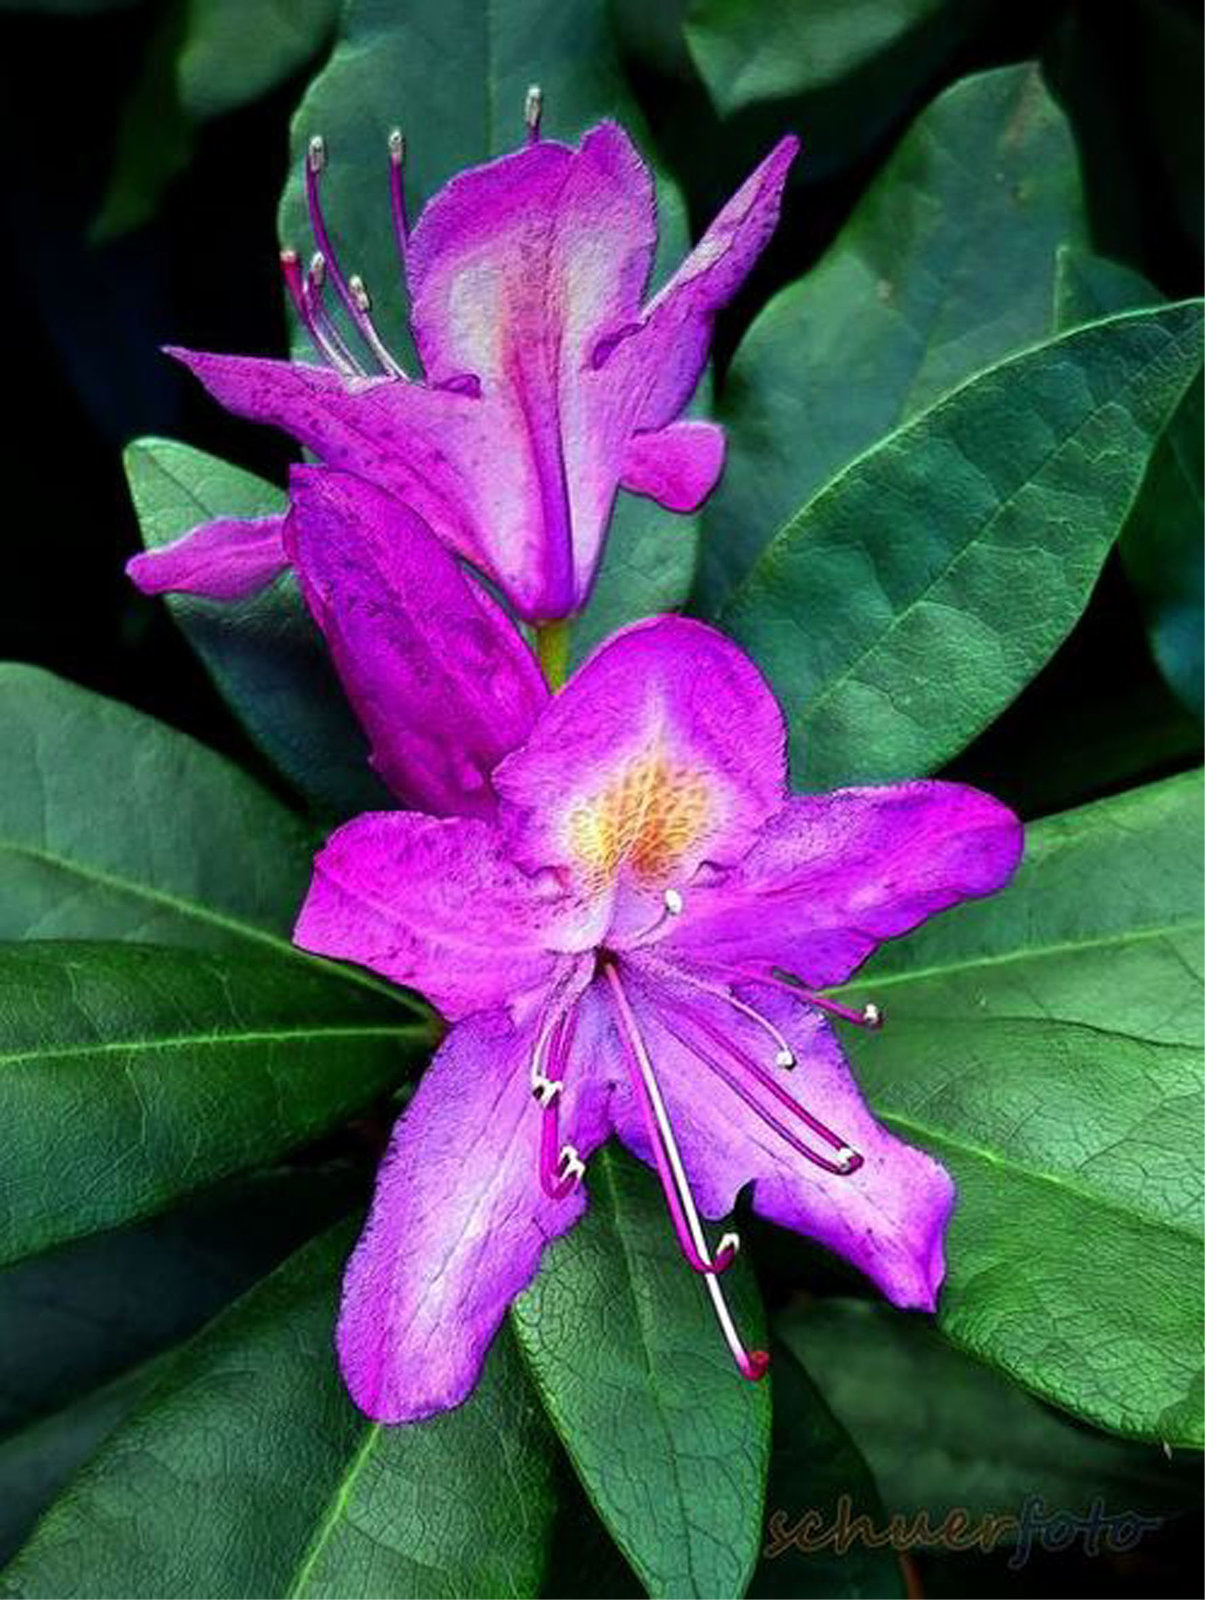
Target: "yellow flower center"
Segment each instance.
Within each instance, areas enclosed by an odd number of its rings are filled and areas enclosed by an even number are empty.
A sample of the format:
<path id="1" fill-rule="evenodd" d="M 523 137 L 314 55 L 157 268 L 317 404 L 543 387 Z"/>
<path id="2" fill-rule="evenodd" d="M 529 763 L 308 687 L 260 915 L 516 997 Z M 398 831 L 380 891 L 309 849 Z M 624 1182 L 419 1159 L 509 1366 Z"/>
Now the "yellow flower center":
<path id="1" fill-rule="evenodd" d="M 708 821 L 709 798 L 707 785 L 699 771 L 671 763 L 659 749 L 633 757 L 600 793 L 576 805 L 568 819 L 569 844 L 592 886 L 603 887 L 625 863 L 641 880 L 654 881 L 668 877 L 685 851 L 700 840 Z"/>

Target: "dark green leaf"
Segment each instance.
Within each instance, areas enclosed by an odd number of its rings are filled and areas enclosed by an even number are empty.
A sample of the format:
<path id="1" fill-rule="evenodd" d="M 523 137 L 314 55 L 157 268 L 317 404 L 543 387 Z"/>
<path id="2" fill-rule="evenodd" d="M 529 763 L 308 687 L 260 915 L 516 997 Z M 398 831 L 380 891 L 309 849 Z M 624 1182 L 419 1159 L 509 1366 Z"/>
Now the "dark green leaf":
<path id="1" fill-rule="evenodd" d="M 1044 664 L 1078 619 L 1145 474 L 1152 450 L 1200 362 L 1200 304 L 1190 302 L 1110 319 L 1055 339 L 983 372 L 858 459 L 812 500 L 774 540 L 729 602 L 722 620 L 768 673 L 789 718 L 795 775 L 813 786 L 924 773 L 949 760 L 1002 711 Z"/>
<path id="2" fill-rule="evenodd" d="M 893 428 L 981 369 L 1048 334 L 1056 246 L 1082 229 L 1078 167 L 1071 132 L 1033 65 L 1025 64 L 967 78 L 942 94 L 915 122 L 818 266 L 769 302 L 745 336 L 725 380 L 720 408 L 730 439 L 725 477 L 706 510 L 699 587 L 706 606 L 714 610 L 774 535 L 825 482 Z"/>
<path id="3" fill-rule="evenodd" d="M 218 115 L 249 103 L 287 79 L 314 56 L 334 31 L 340 0 L 189 0 L 187 33 L 175 66 L 180 100 L 189 114 L 200 119 Z"/>
<path id="4" fill-rule="evenodd" d="M 323 134 L 331 154 L 323 198 L 346 271 L 360 272 L 374 295 L 374 316 L 389 346 L 414 365 L 388 202 L 386 139 L 396 125 L 406 133 L 406 185 L 411 215 L 457 171 L 517 147 L 522 141 L 524 92 L 535 81 L 544 89 L 544 134 L 571 141 L 602 116 L 617 116 L 648 156 L 648 134 L 622 70 L 605 5 L 598 0 L 444 0 L 416 20 L 390 0 L 349 0 L 332 60 L 311 86 L 293 121 L 291 175 L 280 209 L 281 244 L 304 247 L 309 237 L 301 177 L 305 146 L 313 133 Z M 575 655 L 579 656 L 619 623 L 682 603 L 692 583 L 698 522 L 664 511 L 648 500 L 620 493 L 595 600 L 575 628 Z M 674 186 L 660 174 L 658 192 L 661 235 L 657 276 L 664 276 L 688 248 L 684 206 Z M 447 84 L 457 84 L 455 115 L 448 115 Z M 298 354 L 310 349 L 299 335 Z"/>
<path id="5" fill-rule="evenodd" d="M 767 1498 L 767 1531 L 762 1557 L 748 1592 L 752 1600 L 805 1600 L 809 1597 L 875 1596 L 877 1600 L 892 1600 L 907 1593 L 896 1553 L 855 1541 L 845 1550 L 807 1547 L 835 1526 L 844 1500 L 848 1517 L 863 1516 L 881 1530 L 885 1521 L 877 1488 L 865 1460 L 789 1348 L 777 1343 L 774 1352 L 774 1441 Z"/>
<path id="6" fill-rule="evenodd" d="M 631 1159 L 607 1149 L 590 1164 L 590 1207 L 583 1222 L 552 1246 L 534 1283 L 515 1304 L 512 1320 L 543 1400 L 594 1506 L 651 1595 L 723 1596 L 743 1594 L 760 1545 L 771 1408 L 766 1384 L 749 1384 L 736 1371 L 711 1312 L 702 1283 L 682 1259 L 654 1177 Z M 754 1345 L 762 1335 L 762 1317 L 752 1278 L 739 1263 L 725 1275 L 738 1325 Z"/>
<path id="7" fill-rule="evenodd" d="M 111 938 L 217 947 L 249 939 L 284 945 L 308 882 L 312 843 L 297 818 L 231 764 L 172 728 L 33 667 L 0 663 L 0 747 L 4 752 L 4 775 L 0 790 L 0 938 Z"/>
<path id="8" fill-rule="evenodd" d="M 211 1182 L 265 1162 L 332 1127 L 400 1079 L 413 1056 L 431 1042 L 428 1024 L 397 1004 L 319 967 L 248 950 L 231 956 L 147 946 L 77 943 L 0 946 L 0 1123 L 6 1131 L 0 1150 L 0 1263 L 135 1219 Z"/>
<path id="9" fill-rule="evenodd" d="M 342 815 L 391 803 L 367 765 L 367 745 L 331 668 L 324 645 L 303 604 L 290 574 L 243 602 L 221 603 L 188 596 L 171 596 L 168 601 L 174 616 L 206 665 L 220 691 L 261 748 L 305 795 Z M 125 467 L 145 546 L 151 550 L 176 539 L 200 523 L 218 516 L 254 517 L 270 515 L 284 509 L 284 493 L 256 477 L 191 447 L 167 440 L 145 438 L 134 442 L 125 450 Z"/>
<path id="10" fill-rule="evenodd" d="M 1205 396 L 1202 375 L 1199 371 L 1160 437 L 1120 541 L 1120 552 L 1143 608 L 1156 661 L 1181 701 L 1200 718 L 1205 711 L 1205 541 Z M 1069 328 L 1119 311 L 1157 303 L 1163 298 L 1141 275 L 1086 251 L 1061 251 L 1056 298 L 1056 325 Z"/>
<path id="11" fill-rule="evenodd" d="M 428 1422 L 390 1429 L 369 1423 L 355 1412 L 339 1381 L 331 1348 L 337 1278 L 354 1234 L 344 1227 L 302 1251 L 180 1353 L 137 1413 L 117 1429 L 0 1580 L 0 1591 L 9 1595 L 235 1597 L 250 1596 L 506 1596 L 536 1592 L 552 1518 L 548 1437 L 508 1333 L 498 1336 L 479 1387 L 461 1408 Z"/>
<path id="12" fill-rule="evenodd" d="M 95 1236 L 7 1269 L 0 1278 L 0 1563 L 8 1559 L 28 1535 L 36 1517 L 113 1428 L 142 1400 L 162 1365 L 150 1358 L 189 1334 L 316 1231 L 347 1211 L 358 1197 L 357 1173 L 347 1164 L 336 1167 L 278 1170 L 223 1187 L 189 1206 L 133 1227 Z"/>
<path id="13" fill-rule="evenodd" d="M 1026 861 L 1013 885 L 996 897 L 949 913 L 907 940 L 889 945 L 850 990 L 855 999 L 873 995 L 886 1008 L 887 1028 L 874 1038 L 848 1040 L 870 1098 L 901 1134 L 926 1146 L 950 1166 L 959 1187 L 939 1322 L 954 1341 L 1070 1411 L 1113 1431 L 1176 1444 L 1201 1444 L 1201 946 L 1202 808 L 1199 776 L 1191 774 L 1051 819 L 1030 829 Z"/>
<path id="14" fill-rule="evenodd" d="M 1200 1491 L 1196 1457 L 1170 1463 L 1158 1446 L 1128 1442 L 1076 1424 L 944 1341 L 931 1320 L 865 1302 L 825 1300 L 792 1309 L 777 1325 L 870 1463 L 889 1511 L 910 1518 L 923 1511 L 932 1529 L 958 1507 L 975 1516 L 1016 1514 L 1027 1496 L 1040 1495 L 1047 1505 L 1078 1516 L 1089 1512 L 1093 1498 L 1104 1495 L 1108 1510 L 1162 1514 Z"/>

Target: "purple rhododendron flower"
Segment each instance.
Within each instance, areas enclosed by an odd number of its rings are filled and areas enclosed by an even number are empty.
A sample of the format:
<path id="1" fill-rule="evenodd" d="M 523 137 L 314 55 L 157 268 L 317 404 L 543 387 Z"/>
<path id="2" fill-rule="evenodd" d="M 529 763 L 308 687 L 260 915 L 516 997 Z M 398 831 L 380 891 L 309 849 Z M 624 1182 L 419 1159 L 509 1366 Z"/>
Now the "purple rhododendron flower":
<path id="1" fill-rule="evenodd" d="M 325 465 L 355 473 L 414 510 L 441 541 L 490 577 L 524 620 L 543 624 L 579 611 L 590 593 L 617 490 L 622 487 L 681 512 L 694 510 L 714 486 L 724 463 L 723 431 L 711 422 L 679 420 L 705 366 L 714 314 L 734 295 L 772 233 L 797 140 L 786 137 L 735 194 L 660 293 L 644 302 L 657 239 L 654 181 L 624 130 L 609 122 L 590 130 L 577 148 L 540 138 L 535 114 L 526 147 L 458 175 L 427 204 L 412 231 L 405 215 L 400 134 L 390 139 L 393 214 L 423 381 L 409 380 L 376 332 L 364 284 L 343 274 L 331 245 L 318 194 L 327 154 L 320 138 L 311 142 L 305 175 L 317 254 L 306 274 L 291 251 L 283 255 L 286 282 L 326 366 L 173 350 L 215 397 L 236 414 L 285 428 Z M 170 547 L 133 558 L 128 571 L 144 592 L 180 590 L 228 599 L 271 580 L 287 561 L 281 518 L 206 525 Z M 364 344 L 358 355 L 341 336 L 323 299 L 331 285 Z"/>
<path id="2" fill-rule="evenodd" d="M 845 981 L 878 944 L 965 898 L 998 890 L 1020 859 L 1021 825 L 1004 806 L 968 787 L 930 780 L 793 798 L 788 791 L 783 717 L 763 678 L 736 646 L 699 622 L 664 617 L 633 625 L 602 646 L 557 696 L 544 699 L 523 740 L 491 773 L 492 808 L 481 815 L 439 818 L 408 812 L 368 814 L 338 829 L 321 853 L 294 937 L 305 949 L 359 963 L 427 995 L 454 1024 L 394 1132 L 367 1226 L 347 1270 L 338 1335 L 342 1371 L 359 1407 L 381 1421 L 414 1420 L 459 1403 L 470 1391 L 508 1304 L 534 1276 L 544 1247 L 583 1215 L 585 1161 L 611 1133 L 658 1171 L 686 1260 L 701 1275 L 736 1364 L 753 1379 L 767 1358 L 746 1348 L 724 1297 L 721 1278 L 739 1243 L 732 1234 L 710 1243 L 702 1220 L 726 1217 L 746 1184 L 756 1211 L 847 1256 L 899 1306 L 932 1309 L 944 1273 L 943 1236 L 955 1194 L 945 1169 L 880 1127 L 863 1102 L 843 1057 L 832 1018 L 876 1025 L 874 1007 L 855 1013 L 818 991 Z M 328 572 L 328 604 L 342 605 L 343 578 Z M 381 685 L 387 667 L 363 667 Z"/>

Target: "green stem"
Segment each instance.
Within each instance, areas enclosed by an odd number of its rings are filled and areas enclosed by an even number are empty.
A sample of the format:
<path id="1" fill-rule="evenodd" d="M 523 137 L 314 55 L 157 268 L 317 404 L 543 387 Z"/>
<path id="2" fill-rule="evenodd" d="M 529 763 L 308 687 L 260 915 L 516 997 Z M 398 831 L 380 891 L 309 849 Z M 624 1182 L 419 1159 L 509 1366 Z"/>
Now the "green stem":
<path id="1" fill-rule="evenodd" d="M 568 676 L 570 636 L 569 623 L 563 619 L 536 627 L 537 654 L 546 680 L 551 690 L 555 693 L 563 686 Z"/>

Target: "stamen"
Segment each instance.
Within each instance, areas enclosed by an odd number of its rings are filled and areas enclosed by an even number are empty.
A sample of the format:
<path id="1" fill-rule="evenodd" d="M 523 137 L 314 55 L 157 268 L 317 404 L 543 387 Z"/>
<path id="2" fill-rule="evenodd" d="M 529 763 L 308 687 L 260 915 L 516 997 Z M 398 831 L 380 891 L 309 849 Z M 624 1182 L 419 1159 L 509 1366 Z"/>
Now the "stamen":
<path id="1" fill-rule="evenodd" d="M 777 1046 L 775 1065 L 784 1069 L 792 1068 L 797 1063 L 794 1051 L 785 1036 L 773 1023 L 754 1008 L 738 998 L 727 988 L 721 985 L 708 983 L 679 967 L 671 966 L 654 960 L 650 962 L 668 975 L 719 999 L 747 1017 L 767 1034 Z"/>
<path id="2" fill-rule="evenodd" d="M 684 1255 L 695 1271 L 709 1275 L 721 1273 L 731 1264 L 739 1247 L 739 1237 L 730 1233 L 723 1236 L 715 1256 L 711 1258 L 673 1130 L 647 1049 L 615 966 L 608 962 L 604 969 L 615 996 L 630 1057 L 636 1068 L 631 1080 L 641 1107 L 668 1205 Z"/>
<path id="3" fill-rule="evenodd" d="M 867 1003 L 860 1011 L 856 1011 L 808 988 L 791 975 L 779 976 L 777 972 L 765 973 L 750 969 L 705 962 L 709 969 L 727 976 L 733 981 L 760 984 L 781 989 L 807 1004 L 837 1016 L 850 1023 L 875 1031 L 883 1027 L 884 1017 L 881 1008 L 873 1003 Z"/>
<path id="4" fill-rule="evenodd" d="M 725 1067 L 722 1062 L 692 1039 L 687 1038 L 671 1020 L 663 1016 L 661 1022 L 667 1032 L 715 1073 L 728 1088 L 799 1155 L 814 1165 L 834 1176 L 850 1176 L 864 1164 L 864 1158 L 790 1095 L 772 1074 L 712 1025 L 705 1016 L 693 1011 L 687 1013 L 694 1027 L 703 1034 L 714 1048 L 727 1054 L 783 1106 L 836 1153 L 831 1161 L 799 1139 L 780 1119 L 761 1104 L 745 1083 Z"/>
<path id="5" fill-rule="evenodd" d="M 297 251 L 285 249 L 280 252 L 280 262 L 287 291 L 296 312 L 320 355 L 345 376 L 351 376 L 355 371 L 348 352 L 328 336 L 328 331 L 323 325 L 311 293 L 302 274 Z"/>
<path id="6" fill-rule="evenodd" d="M 570 1144 L 561 1145 L 559 1134 L 559 1104 L 564 1083 L 545 1079 L 537 1093 L 543 1110 L 539 1164 L 541 1185 L 546 1195 L 555 1202 L 564 1199 L 578 1187 L 585 1168 L 575 1147 Z"/>
<path id="7" fill-rule="evenodd" d="M 356 328 L 385 372 L 394 377 L 405 377 L 404 371 L 385 347 L 368 314 L 367 295 L 359 279 L 360 293 L 356 293 L 341 271 L 325 222 L 319 194 L 319 180 L 327 164 L 326 144 L 320 135 L 316 135 L 308 142 L 305 175 L 307 204 L 318 257 L 322 259 L 324 276 L 328 276 Z"/>
<path id="8" fill-rule="evenodd" d="M 401 265 L 403 289 L 407 288 L 408 226 L 404 187 L 405 142 L 401 129 L 394 129 L 389 133 L 388 144 L 390 163 L 390 187 L 391 209 L 397 246 Z"/>
<path id="9" fill-rule="evenodd" d="M 323 294 L 326 272 L 325 260 L 319 251 L 313 255 L 302 285 L 302 290 L 310 324 L 321 347 L 332 352 L 332 359 L 346 375 L 366 376 L 365 369 L 352 352 L 326 310 Z"/>
<path id="10" fill-rule="evenodd" d="M 528 143 L 533 144 L 539 141 L 542 112 L 542 90 L 538 84 L 532 84 L 527 89 L 524 108 L 524 120 L 527 132 Z"/>
<path id="11" fill-rule="evenodd" d="M 682 914 L 684 903 L 682 894 L 674 888 L 666 888 L 663 897 L 663 909 L 654 921 L 631 938 L 630 943 L 634 945 L 641 945 L 659 931 L 667 921 Z"/>

